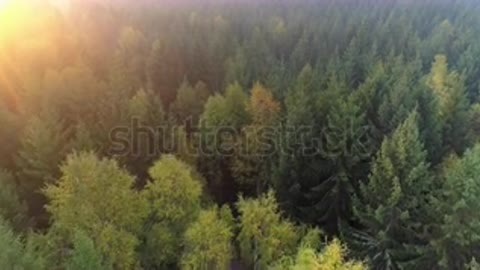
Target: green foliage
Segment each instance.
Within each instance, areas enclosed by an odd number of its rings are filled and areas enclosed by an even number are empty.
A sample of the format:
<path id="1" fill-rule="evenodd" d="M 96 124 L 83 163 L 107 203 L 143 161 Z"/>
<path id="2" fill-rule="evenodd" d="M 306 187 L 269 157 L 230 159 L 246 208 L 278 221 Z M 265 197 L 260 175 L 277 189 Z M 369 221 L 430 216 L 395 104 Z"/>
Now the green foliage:
<path id="1" fill-rule="evenodd" d="M 13 269 L 36 270 L 40 270 L 45 269 L 45 262 L 35 251 L 31 249 L 29 245 L 24 243 L 23 239 L 15 234 L 9 226 L 0 217 L 0 265 L 5 269 Z"/>
<path id="2" fill-rule="evenodd" d="M 128 134 L 128 143 L 129 151 L 126 153 L 121 153 L 119 158 L 131 172 L 138 176 L 145 177 L 148 169 L 159 156 L 169 142 L 170 138 L 166 136 L 167 132 L 162 133 L 160 128 L 166 128 L 166 115 L 163 110 L 162 103 L 158 96 L 150 91 L 138 90 L 133 97 L 129 99 L 126 105 L 126 111 L 125 118 L 122 122 L 125 127 L 129 127 Z"/>
<path id="3" fill-rule="evenodd" d="M 228 268 L 268 269 L 285 260 L 287 269 L 332 269 L 365 268 L 347 259 L 343 245 L 335 241 L 322 251 L 321 229 L 329 240 L 339 236 L 352 246 L 353 256 L 368 256 L 373 269 L 475 269 L 480 255 L 477 222 L 477 147 L 467 151 L 479 139 L 480 47 L 480 6 L 473 0 L 390 1 L 379 5 L 377 0 L 349 1 L 348 8 L 334 0 L 309 1 L 237 1 L 227 4 L 214 0 L 191 1 L 167 6 L 149 0 L 123 1 L 10 1 L 0 9 L 0 213 L 14 232 L 32 232 L 25 236 L 7 236 L 0 250 L 0 257 L 10 261 L 0 268 L 15 269 L 109 268 L 120 269 Z M 118 154 L 112 131 L 129 127 L 126 135 L 131 151 Z M 239 200 L 238 223 L 226 206 L 236 204 L 239 193 L 248 198 Z M 241 231 L 235 246 L 226 236 Z M 63 162 L 71 150 L 95 152 L 75 154 Z M 280 203 L 264 192 L 273 188 Z M 299 227 L 280 216 L 281 208 Z M 234 256 L 230 251 L 239 249 L 243 256 Z M 47 190 L 49 204 L 41 190 Z M 23 202 L 29 207 L 26 218 Z M 51 217 L 43 210 L 48 205 Z"/>
<path id="4" fill-rule="evenodd" d="M 316 211 L 317 216 L 316 220 L 320 222 L 327 223 L 331 221 L 337 225 L 346 220 L 351 216 L 351 196 L 368 170 L 368 162 L 374 147 L 370 128 L 367 124 L 365 115 L 355 103 L 355 99 L 351 96 L 343 100 L 336 100 L 327 116 L 327 124 L 324 130 L 324 144 L 322 148 L 322 154 L 325 159 L 332 162 L 330 174 L 323 182 L 313 188 L 309 195 L 315 199 L 319 203 L 315 205 L 311 211 Z"/>
<path id="5" fill-rule="evenodd" d="M 20 128 L 22 123 L 21 119 L 16 115 L 10 111 L 0 99 L 0 126 L 2 127 L 0 131 L 0 153 L 15 153 L 18 149 L 19 139 L 17 134 L 22 131 Z M 14 160 L 13 155 L 4 154 L 0 159 L 0 167 L 8 169 L 12 169 L 14 166 Z"/>
<path id="6" fill-rule="evenodd" d="M 146 68 L 148 87 L 155 93 L 159 95 L 165 110 L 168 110 L 170 105 L 175 99 L 177 89 L 184 77 L 184 64 L 179 54 L 178 48 L 175 48 L 173 44 L 170 44 L 166 41 L 158 39 L 153 44 L 147 61 Z"/>
<path id="7" fill-rule="evenodd" d="M 299 237 L 297 229 L 291 222 L 282 218 L 275 197 L 271 191 L 257 199 L 245 199 L 241 197 L 237 204 L 238 210 L 240 213 L 239 221 L 240 225 L 240 232 L 238 236 L 238 241 L 242 257 L 249 265 L 253 269 L 266 269 L 273 263 L 280 258 L 294 253 L 295 246 Z"/>
<path id="8" fill-rule="evenodd" d="M 195 125 L 198 121 L 200 116 L 203 111 L 204 106 L 209 96 L 209 92 L 204 83 L 198 82 L 193 88 L 187 81 L 183 81 L 180 87 L 177 91 L 177 95 L 175 101 L 172 105 L 171 110 L 176 118 L 179 124 L 185 124 L 186 120 L 191 121 L 190 125 L 191 124 Z"/>
<path id="9" fill-rule="evenodd" d="M 478 143 L 480 139 L 480 104 L 473 104 L 470 110 L 470 120 L 471 132 L 470 137 L 473 142 Z"/>
<path id="10" fill-rule="evenodd" d="M 338 239 L 334 239 L 332 242 L 325 246 L 321 252 L 317 252 L 315 248 L 305 246 L 301 246 L 294 258 L 285 258 L 270 269 L 281 270 L 328 270 L 332 269 L 339 270 L 361 270 L 368 269 L 363 263 L 355 261 L 346 261 L 346 249 Z"/>
<path id="11" fill-rule="evenodd" d="M 469 105 L 465 91 L 465 78 L 454 71 L 449 73 L 448 69 L 447 60 L 445 55 L 437 55 L 432 65 L 431 71 L 427 79 L 427 84 L 434 93 L 438 101 L 439 111 L 439 117 L 443 126 L 443 144 L 447 152 L 453 151 L 458 154 L 463 152 L 469 145 L 467 140 L 469 129 L 468 123 L 469 119 L 468 110 Z"/>
<path id="12" fill-rule="evenodd" d="M 245 187 L 255 190 L 257 195 L 260 194 L 267 184 L 270 177 L 273 162 L 275 158 L 274 153 L 278 145 L 275 144 L 278 135 L 278 127 L 280 116 L 280 106 L 279 102 L 275 100 L 271 92 L 263 87 L 260 83 L 256 83 L 252 90 L 250 100 L 247 108 L 252 118 L 252 123 L 244 127 L 241 133 L 241 137 L 236 143 L 235 150 L 235 154 L 232 160 L 231 168 L 232 174 L 238 182 Z"/>
<path id="13" fill-rule="evenodd" d="M 240 130 L 244 126 L 250 121 L 250 116 L 247 110 L 248 97 L 245 93 L 242 88 L 237 82 L 228 86 L 225 93 L 225 97 L 226 115 L 223 116 L 227 119 L 226 124 L 227 127 L 235 128 L 236 130 Z"/>
<path id="14" fill-rule="evenodd" d="M 22 229 L 27 225 L 26 206 L 19 197 L 18 190 L 14 177 L 11 173 L 4 170 L 0 170 L 0 218 L 6 222 L 8 222 L 12 225 L 15 230 Z"/>
<path id="15" fill-rule="evenodd" d="M 105 270 L 110 268 L 102 264 L 102 257 L 95 247 L 94 243 L 85 233 L 81 232 L 77 232 L 74 236 L 73 246 L 74 248 L 72 254 L 68 260 L 65 269 L 68 270 Z"/>
<path id="16" fill-rule="evenodd" d="M 142 196 L 149 202 L 150 208 L 150 216 L 146 223 L 145 238 L 142 248 L 142 264 L 146 267 L 156 267 L 173 265 L 180 256 L 182 241 L 180 240 L 189 223 L 193 221 L 200 210 L 200 206 L 202 193 L 202 184 L 194 177 L 192 169 L 186 164 L 176 159 L 172 156 L 164 156 L 151 167 L 149 171 L 151 179 L 143 191 Z"/>
<path id="17" fill-rule="evenodd" d="M 195 269 L 202 270 L 213 269 L 224 270 L 229 269 L 230 263 L 233 256 L 233 248 L 232 244 L 233 232 L 229 219 L 225 220 L 222 215 L 228 215 L 228 213 L 223 213 L 217 208 L 213 208 L 209 210 L 202 210 L 199 214 L 197 220 L 191 224 L 186 231 L 184 237 L 184 243 L 185 249 L 181 261 L 182 269 Z"/>
<path id="18" fill-rule="evenodd" d="M 242 88 L 237 82 L 228 86 L 224 96 L 217 94 L 209 98 L 205 106 L 204 112 L 201 117 L 201 130 L 202 134 L 200 152 L 200 158 L 202 161 L 199 169 L 205 176 L 209 184 L 209 190 L 220 190 L 211 195 L 218 198 L 219 203 L 223 203 L 234 200 L 236 195 L 234 191 L 232 192 L 233 181 L 230 170 L 231 158 L 234 152 L 235 143 L 242 128 L 249 124 L 251 120 L 250 115 L 247 109 L 248 101 L 248 96 L 244 93 Z"/>
<path id="19" fill-rule="evenodd" d="M 130 93 L 138 89 L 146 86 L 146 74 L 145 69 L 148 51 L 147 41 L 143 33 L 132 27 L 126 27 L 121 30 L 116 51 L 115 51 L 113 67 L 111 73 L 111 79 L 115 86 L 120 88 L 125 93 Z"/>
<path id="20" fill-rule="evenodd" d="M 224 117 L 227 112 L 225 97 L 219 94 L 215 94 L 214 96 L 210 96 L 206 103 L 202 116 L 202 121 L 206 126 L 211 127 L 226 125 L 226 120 Z"/>
<path id="21" fill-rule="evenodd" d="M 245 48 L 238 47 L 233 55 L 227 59 L 225 64 L 226 68 L 226 72 L 225 79 L 227 84 L 232 84 L 230 83 L 238 82 L 242 85 L 247 85 L 251 77 L 251 71 L 248 70 L 248 65 L 247 60 L 245 54 Z"/>
<path id="22" fill-rule="evenodd" d="M 444 179 L 441 195 L 437 203 L 437 211 L 442 218 L 441 222 L 439 238 L 434 241 L 437 245 L 440 258 L 440 265 L 447 269 L 460 268 L 467 264 L 472 257 L 476 256 L 478 244 L 480 243 L 480 235 L 479 231 L 480 225 L 478 217 L 475 210 L 480 206 L 480 201 L 477 195 L 480 189 L 480 145 L 476 145 L 473 149 L 468 150 L 462 158 L 454 160 L 445 168 Z"/>
<path id="23" fill-rule="evenodd" d="M 425 244 L 424 234 L 421 233 L 428 228 L 432 213 L 429 210 L 433 186 L 432 177 L 429 171 L 429 165 L 425 162 L 426 155 L 419 137 L 417 125 L 417 113 L 413 112 L 382 145 L 372 166 L 372 172 L 367 183 L 362 185 L 360 191 L 360 200 L 356 200 L 355 213 L 359 220 L 365 228 L 365 234 L 354 236 L 360 251 L 371 259 L 374 268 L 385 269 L 394 269 L 408 258 L 408 254 L 417 252 L 414 246 Z"/>
<path id="24" fill-rule="evenodd" d="M 106 259 L 110 263 L 116 267 L 129 268 L 135 264 L 136 260 L 135 250 L 139 243 L 137 236 L 148 210 L 146 203 L 132 188 L 135 179 L 119 167 L 115 161 L 106 159 L 100 159 L 90 152 L 70 155 L 61 169 L 62 176 L 56 185 L 49 185 L 45 192 L 50 201 L 47 209 L 52 215 L 55 225 L 72 237 L 78 229 L 89 235 L 94 242 L 96 247 Z"/>
<path id="25" fill-rule="evenodd" d="M 147 184 L 143 195 L 151 202 L 151 209 L 158 220 L 162 220 L 174 222 L 187 220 L 192 218 L 199 209 L 199 199 L 202 193 L 202 184 L 194 178 L 192 169 L 186 164 L 176 159 L 172 156 L 166 156 L 163 157 L 150 168 L 149 173 L 152 181 Z"/>
<path id="26" fill-rule="evenodd" d="M 466 269 L 471 270 L 476 270 L 480 269 L 480 265 L 477 263 L 475 258 L 472 258 L 472 259 L 468 265 L 466 265 Z"/>
<path id="27" fill-rule="evenodd" d="M 55 114 L 49 114 L 41 118 L 37 117 L 32 118 L 28 123 L 21 138 L 21 145 L 16 162 L 19 169 L 18 174 L 18 180 L 23 192 L 30 195 L 26 198 L 30 215 L 36 218 L 37 225 L 45 226 L 48 221 L 44 211 L 43 206 L 46 202 L 44 196 L 40 194 L 41 190 L 47 184 L 54 183 L 59 174 L 59 165 L 66 155 L 68 147 L 67 138 L 61 122 Z"/>
<path id="28" fill-rule="evenodd" d="M 58 115 L 57 118 L 63 120 L 65 125 L 72 126 L 82 122 L 92 127 L 96 124 L 99 110 L 101 106 L 101 101 L 104 95 L 106 86 L 104 82 L 98 80 L 90 67 L 81 63 L 80 63 L 57 70 L 48 70 L 38 82 L 27 84 L 25 91 L 25 110 L 30 114 L 38 116 L 47 112 L 55 111 Z"/>
<path id="29" fill-rule="evenodd" d="M 279 200 L 288 213 L 306 220 L 312 221 L 311 216 L 300 209 L 305 205 L 300 202 L 304 199 L 304 192 L 301 190 L 309 190 L 318 180 L 321 166 L 315 142 L 316 134 L 318 130 L 315 106 L 314 83 L 312 80 L 312 70 L 310 66 L 306 66 L 299 75 L 295 83 L 295 88 L 290 90 L 285 101 L 286 110 L 285 123 L 281 130 L 283 136 L 281 142 L 281 149 L 287 152 L 279 156 L 278 164 L 275 169 L 274 184 Z"/>

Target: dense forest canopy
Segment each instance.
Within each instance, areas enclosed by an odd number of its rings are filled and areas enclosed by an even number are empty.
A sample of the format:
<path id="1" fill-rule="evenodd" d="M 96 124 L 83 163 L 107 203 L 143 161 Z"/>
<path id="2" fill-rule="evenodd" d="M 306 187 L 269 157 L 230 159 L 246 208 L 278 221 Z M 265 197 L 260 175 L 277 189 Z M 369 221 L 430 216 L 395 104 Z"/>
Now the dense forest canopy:
<path id="1" fill-rule="evenodd" d="M 0 0 L 0 269 L 55 269 L 188 269 L 195 270 L 250 269 L 306 270 L 335 269 L 480 269 L 480 116 L 480 2 L 472 0 L 260 0 L 134 0 Z"/>

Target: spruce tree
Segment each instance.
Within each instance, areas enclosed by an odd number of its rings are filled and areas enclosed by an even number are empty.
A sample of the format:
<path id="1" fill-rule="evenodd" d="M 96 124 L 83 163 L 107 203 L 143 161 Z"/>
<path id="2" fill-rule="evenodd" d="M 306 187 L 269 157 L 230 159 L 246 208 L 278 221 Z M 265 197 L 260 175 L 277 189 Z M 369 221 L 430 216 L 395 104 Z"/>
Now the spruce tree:
<path id="1" fill-rule="evenodd" d="M 442 127 L 443 145 L 443 152 L 448 153 L 452 152 L 460 154 L 469 146 L 468 137 L 469 130 L 468 121 L 468 111 L 469 105 L 465 91 L 465 78 L 456 72 L 449 72 L 446 55 L 437 55 L 432 65 L 431 71 L 427 78 L 426 85 L 433 91 L 438 103 L 438 116 L 441 122 Z"/>
<path id="2" fill-rule="evenodd" d="M 27 211 L 26 204 L 20 199 L 19 192 L 19 188 L 15 180 L 14 175 L 7 171 L 0 168 L 0 216 L 5 222 L 9 222 L 13 227 L 17 231 L 25 228 L 28 224 Z"/>
<path id="3" fill-rule="evenodd" d="M 478 257 L 478 246 L 480 242 L 480 218 L 476 210 L 480 205 L 480 200 L 477 195 L 480 191 L 480 145 L 476 145 L 475 147 L 467 151 L 463 157 L 455 159 L 444 167 L 443 182 L 441 191 L 435 206 L 440 219 L 440 230 L 433 243 L 438 255 L 439 265 L 444 269 L 461 269 L 473 258 Z"/>
<path id="4" fill-rule="evenodd" d="M 56 114 L 46 114 L 40 117 L 34 117 L 29 120 L 22 136 L 20 149 L 16 161 L 18 168 L 18 180 L 24 197 L 28 205 L 29 211 L 29 215 L 35 218 L 36 226 L 46 226 L 49 222 L 44 207 L 46 201 L 41 192 L 47 185 L 55 182 L 60 173 L 59 165 L 68 153 L 68 139 L 62 123 Z"/>
<path id="5" fill-rule="evenodd" d="M 412 112 L 408 118 L 399 126 L 391 136 L 385 139 L 372 166 L 372 171 L 367 183 L 361 185 L 360 193 L 355 202 L 355 214 L 365 231 L 353 234 L 354 243 L 359 245 L 357 250 L 369 258 L 374 269 L 396 269 L 416 255 L 417 248 L 428 243 L 424 235 L 431 221 L 431 212 L 429 208 L 433 187 L 432 176 L 429 170 L 429 165 L 426 161 L 426 155 L 417 126 L 418 116 L 416 112 Z"/>

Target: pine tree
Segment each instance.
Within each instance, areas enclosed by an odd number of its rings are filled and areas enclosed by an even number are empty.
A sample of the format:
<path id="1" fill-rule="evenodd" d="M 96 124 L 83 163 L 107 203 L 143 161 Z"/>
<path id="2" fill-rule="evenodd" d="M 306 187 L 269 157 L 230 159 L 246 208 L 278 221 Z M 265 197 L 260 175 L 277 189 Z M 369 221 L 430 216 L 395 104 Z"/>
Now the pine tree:
<path id="1" fill-rule="evenodd" d="M 122 123 L 126 126 L 130 127 L 129 134 L 129 146 L 128 153 L 120 153 L 120 159 L 132 173 L 143 178 L 147 175 L 147 170 L 159 156 L 166 149 L 170 139 L 168 131 L 169 126 L 167 125 L 165 113 L 163 110 L 162 103 L 158 96 L 157 96 L 150 91 L 140 90 L 130 99 L 126 105 L 126 113 Z M 141 186 L 145 183 L 140 183 Z"/>
<path id="2" fill-rule="evenodd" d="M 248 101 L 248 97 L 239 84 L 236 83 L 228 86 L 224 97 L 218 94 L 209 98 L 206 103 L 204 111 L 201 117 L 200 127 L 201 131 L 201 145 L 199 149 L 201 154 L 201 163 L 200 171 L 205 175 L 214 196 L 222 203 L 235 200 L 235 183 L 231 176 L 230 166 L 235 146 L 242 128 L 251 123 L 251 118 L 247 109 Z"/>
<path id="3" fill-rule="evenodd" d="M 473 149 L 467 150 L 464 156 L 460 159 L 456 159 L 451 162 L 444 169 L 443 183 L 440 195 L 436 203 L 436 211 L 441 218 L 439 234 L 433 242 L 439 257 L 439 265 L 444 269 L 461 269 L 473 258 L 478 257 L 478 252 L 477 248 L 480 242 L 480 224 L 478 215 L 476 210 L 480 205 L 480 201 L 477 195 L 480 190 L 480 145 L 476 145 Z"/>
<path id="4" fill-rule="evenodd" d="M 153 43 L 150 54 L 147 61 L 147 72 L 148 86 L 154 93 L 159 95 L 163 104 L 163 108 L 168 112 L 170 104 L 175 100 L 176 92 L 185 74 L 185 69 L 183 60 L 178 49 L 172 44 L 158 40 Z"/>
<path id="5" fill-rule="evenodd" d="M 28 224 L 26 204 L 19 198 L 19 190 L 14 177 L 10 172 L 0 169 L 0 218 L 7 222 L 11 224 L 15 230 L 19 230 L 24 228 Z"/>
<path id="6" fill-rule="evenodd" d="M 40 117 L 34 117 L 28 122 L 21 139 L 21 145 L 16 162 L 19 169 L 18 174 L 18 179 L 22 192 L 25 197 L 29 210 L 29 215 L 35 218 L 36 225 L 41 227 L 48 225 L 48 218 L 44 209 L 44 206 L 46 202 L 45 197 L 41 194 L 41 190 L 48 184 L 54 183 L 60 173 L 59 169 L 59 165 L 68 153 L 68 142 L 67 137 L 61 122 L 56 114 L 50 114 Z"/>
<path id="7" fill-rule="evenodd" d="M 45 266 L 45 260 L 38 255 L 21 237 L 17 236 L 9 226 L 5 223 L 0 216 L 0 265 L 5 269 L 13 269 L 36 270 L 40 270 L 47 269 Z"/>
<path id="8" fill-rule="evenodd" d="M 358 219 L 365 229 L 362 233 L 353 235 L 360 252 L 370 258 L 373 268 L 378 269 L 396 269 L 416 252 L 416 248 L 426 244 L 425 233 L 431 221 L 431 213 L 428 207 L 431 203 L 431 198 L 433 186 L 432 177 L 429 171 L 429 166 L 426 162 L 426 153 L 420 140 L 417 125 L 417 113 L 413 112 L 396 130 L 391 137 L 386 138 L 381 147 L 372 166 L 372 172 L 367 182 L 361 186 L 359 198 L 355 202 L 355 213 Z"/>
<path id="9" fill-rule="evenodd" d="M 274 99 L 272 93 L 257 82 L 252 90 L 250 100 L 247 109 L 252 119 L 252 123 L 242 129 L 241 136 L 235 147 L 235 154 L 232 160 L 231 169 L 236 181 L 250 189 L 253 188 L 258 196 L 265 187 L 270 176 L 272 168 L 272 163 L 276 157 L 277 146 L 278 126 L 280 118 L 280 103 Z"/>
<path id="10" fill-rule="evenodd" d="M 145 70 L 148 52 L 147 48 L 148 48 L 146 39 L 143 33 L 138 30 L 131 27 L 127 27 L 121 30 L 114 58 L 114 68 L 111 75 L 111 80 L 115 81 L 119 86 L 127 91 L 132 91 L 146 86 L 146 74 Z"/>
<path id="11" fill-rule="evenodd" d="M 19 144 L 19 140 L 18 135 L 21 131 L 21 125 L 22 121 L 18 116 L 7 109 L 7 106 L 0 100 L 0 125 L 2 128 L 0 131 L 0 152 L 4 153 L 0 159 L 0 167 L 8 169 L 14 169 L 14 157 L 13 153 L 17 152 Z"/>
<path id="12" fill-rule="evenodd" d="M 237 45 L 237 47 L 234 54 L 225 61 L 225 84 L 229 85 L 233 83 L 238 82 L 242 85 L 247 85 L 251 80 L 252 75 L 252 71 L 247 68 L 248 63 L 246 57 L 245 48 L 241 46 Z"/>
<path id="13" fill-rule="evenodd" d="M 177 95 L 175 101 L 172 105 L 171 111 L 179 124 L 188 124 L 194 126 L 196 126 L 199 120 L 199 118 L 203 110 L 205 102 L 207 101 L 209 94 L 208 90 L 203 82 L 199 82 L 193 87 L 187 82 L 189 81 L 184 80 L 177 91 Z"/>
<path id="14" fill-rule="evenodd" d="M 278 157 L 278 162 L 275 167 L 274 179 L 273 183 L 282 206 L 288 213 L 298 218 L 312 222 L 315 215 L 314 211 L 309 211 L 308 207 L 312 205 L 306 195 L 311 188 L 318 185 L 319 181 L 326 173 L 323 169 L 328 168 L 330 164 L 321 160 L 318 142 L 316 135 L 320 133 L 320 129 L 318 121 L 321 117 L 316 110 L 316 105 L 315 84 L 313 78 L 313 71 L 311 67 L 307 65 L 298 76 L 294 88 L 290 90 L 285 102 L 286 108 L 286 119 L 284 124 L 281 128 L 282 135 L 281 148 L 282 153 Z"/>
<path id="15" fill-rule="evenodd" d="M 225 105 L 227 109 L 227 115 L 223 116 L 227 119 L 227 126 L 233 128 L 238 131 L 243 127 L 251 121 L 250 116 L 247 110 L 248 99 L 247 95 L 242 88 L 237 82 L 233 84 L 228 86 L 225 93 Z"/>
<path id="16" fill-rule="evenodd" d="M 96 248 L 94 243 L 85 233 L 78 231 L 80 232 L 75 233 L 73 244 L 73 251 L 71 255 L 68 259 L 66 263 L 66 270 L 106 270 L 110 268 L 105 265 L 102 261 L 102 257 Z"/>
<path id="17" fill-rule="evenodd" d="M 448 72 L 447 60 L 445 55 L 437 55 L 432 65 L 431 71 L 427 78 L 427 85 L 434 93 L 438 101 L 439 110 L 438 115 L 442 125 L 443 144 L 444 152 L 453 152 L 460 154 L 469 146 L 469 142 L 467 141 L 469 129 L 468 124 L 468 102 L 465 91 L 465 81 L 464 77 L 455 72 Z"/>
<path id="18" fill-rule="evenodd" d="M 323 158 L 330 163 L 329 174 L 323 179 L 319 179 L 321 182 L 307 193 L 312 205 L 308 210 L 315 213 L 314 219 L 317 224 L 323 224 L 327 230 L 337 231 L 340 224 L 347 221 L 351 215 L 351 197 L 358 188 L 361 180 L 366 178 L 368 172 L 370 157 L 374 147 L 371 136 L 371 132 L 365 118 L 365 115 L 356 104 L 353 96 L 342 98 L 334 100 L 327 118 L 327 123 L 322 133 L 324 143 L 321 148 Z"/>

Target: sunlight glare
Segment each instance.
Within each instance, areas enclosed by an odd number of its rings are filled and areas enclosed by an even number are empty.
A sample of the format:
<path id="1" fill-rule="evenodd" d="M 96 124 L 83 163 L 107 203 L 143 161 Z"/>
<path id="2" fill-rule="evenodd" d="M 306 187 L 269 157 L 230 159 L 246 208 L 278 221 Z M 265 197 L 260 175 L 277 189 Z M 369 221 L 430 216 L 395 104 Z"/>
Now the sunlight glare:
<path id="1" fill-rule="evenodd" d="M 22 27 L 26 25 L 30 21 L 34 18 L 34 15 L 28 7 L 28 3 L 23 1 L 5 0 L 0 0 L 0 41 L 11 38 L 17 34 L 20 34 L 22 31 Z"/>
<path id="2" fill-rule="evenodd" d="M 2 9 L 6 8 L 6 6 L 12 1 L 10 0 L 0 0 L 0 9 Z"/>

